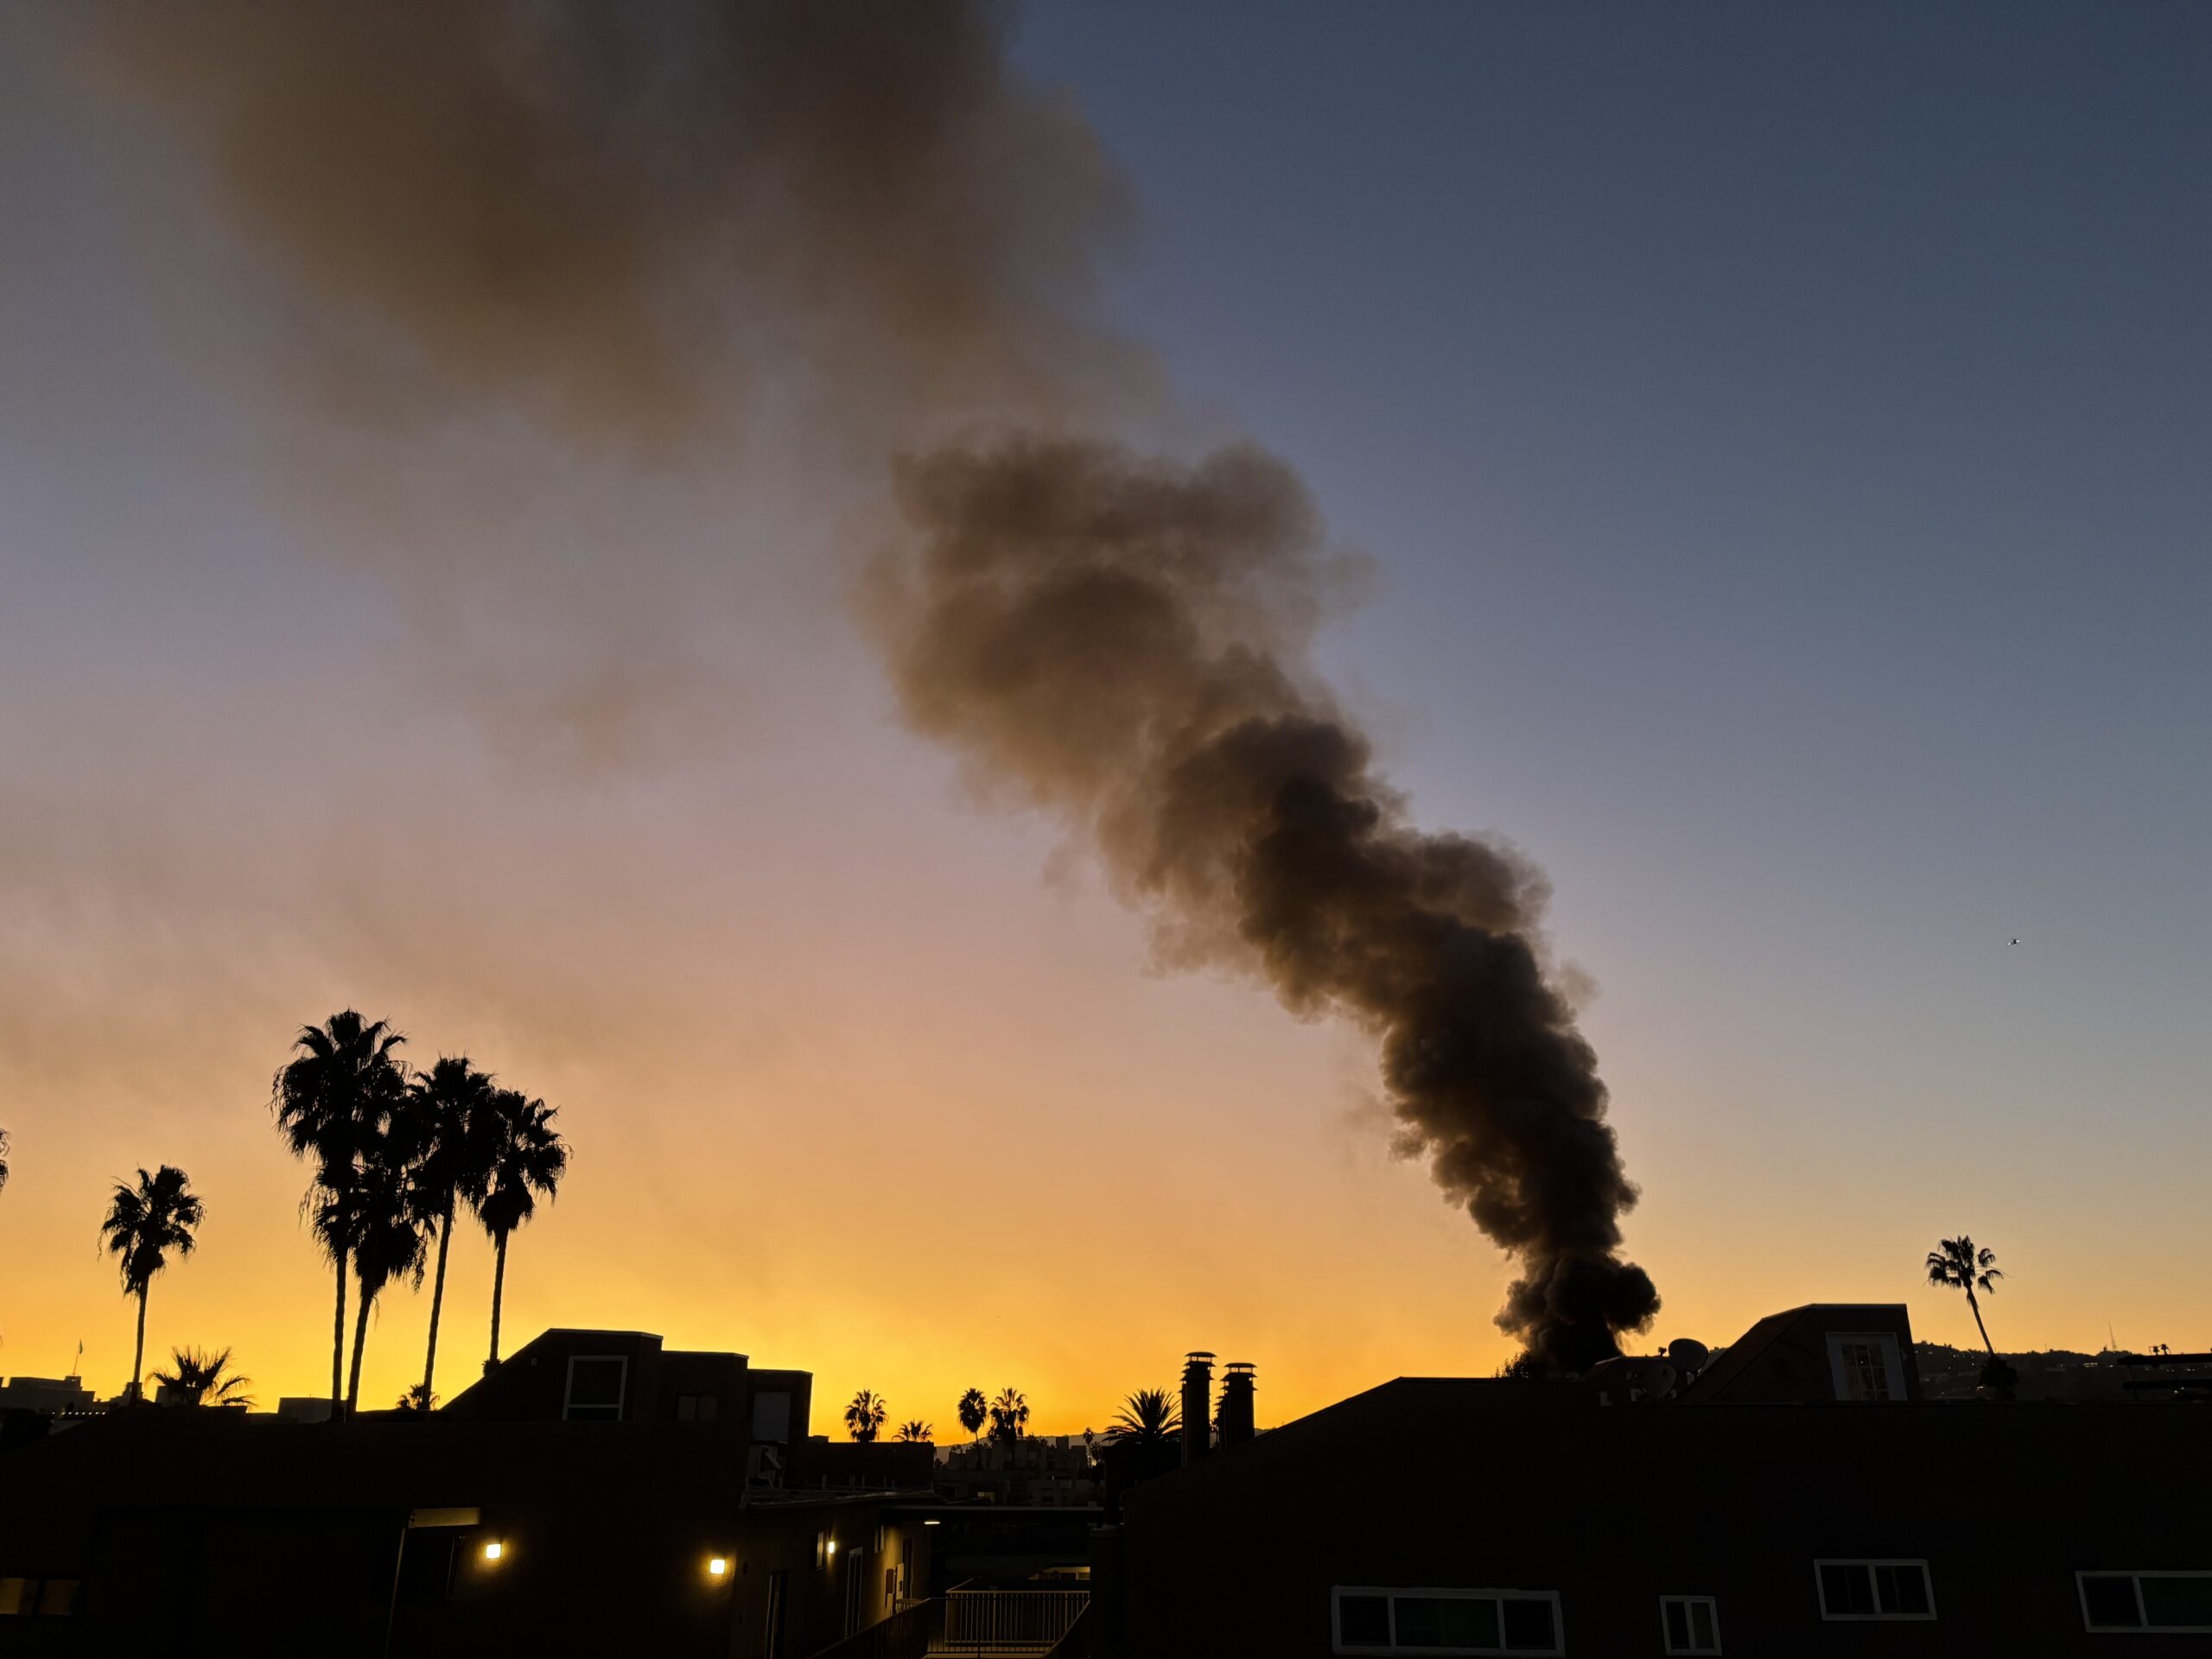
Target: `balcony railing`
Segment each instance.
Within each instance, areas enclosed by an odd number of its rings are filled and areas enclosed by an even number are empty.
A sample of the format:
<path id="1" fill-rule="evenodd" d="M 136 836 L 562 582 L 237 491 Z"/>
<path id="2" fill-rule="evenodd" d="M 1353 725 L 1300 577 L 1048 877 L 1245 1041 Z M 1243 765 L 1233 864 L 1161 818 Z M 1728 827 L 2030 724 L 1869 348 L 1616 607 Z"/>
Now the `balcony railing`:
<path id="1" fill-rule="evenodd" d="M 1001 1655 L 1048 1655 L 1072 1629 L 1090 1601 L 1089 1590 L 956 1590 L 946 1594 L 944 1632 L 932 1651 L 948 1654 Z"/>

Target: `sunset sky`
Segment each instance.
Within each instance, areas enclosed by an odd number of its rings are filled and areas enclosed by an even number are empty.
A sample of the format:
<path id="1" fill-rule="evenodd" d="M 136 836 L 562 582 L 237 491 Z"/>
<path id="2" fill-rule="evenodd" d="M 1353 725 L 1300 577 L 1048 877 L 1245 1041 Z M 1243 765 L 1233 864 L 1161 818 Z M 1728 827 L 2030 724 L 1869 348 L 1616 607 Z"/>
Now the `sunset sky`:
<path id="1" fill-rule="evenodd" d="M 1665 1300 L 1649 1338 L 1728 1341 L 1764 1313 L 1808 1300 L 1907 1300 L 1920 1337 L 1971 1344 L 1964 1304 L 1920 1282 L 1936 1239 L 1969 1230 L 2008 1275 L 1986 1312 L 1999 1346 L 2209 1345 L 2212 710 L 2212 13 L 2151 4 L 1824 10 L 1122 3 L 1021 11 L 1015 69 L 1094 127 L 1134 206 L 1094 304 L 1173 390 L 1117 429 L 1176 454 L 1245 434 L 1292 461 L 1365 577 L 1318 652 L 1421 825 L 1502 836 L 1549 874 L 1548 935 L 1599 1055 L 1637 1205 L 1626 1235 Z M 987 796 L 903 720 L 855 598 L 882 539 L 887 436 L 864 417 L 824 430 L 766 397 L 672 455 L 534 422 L 531 408 L 457 404 L 417 420 L 302 368 L 305 339 L 397 350 L 255 236 L 176 121 L 37 10 L 0 24 L 0 1125 L 14 1143 L 0 1213 L 0 1373 L 126 1381 L 133 1317 L 95 1236 L 111 1180 L 172 1162 L 207 1201 L 200 1250 L 154 1283 L 147 1346 L 231 1345 L 264 1404 L 327 1386 L 331 1284 L 296 1212 L 308 1176 L 270 1127 L 268 1084 L 297 1027 L 351 1005 L 557 1105 L 575 1158 L 557 1201 L 514 1240 L 504 1313 L 510 1348 L 549 1324 L 635 1328 L 816 1373 L 817 1430 L 861 1386 L 951 1438 L 963 1388 L 1022 1387 L 1043 1433 L 1103 1427 L 1122 1394 L 1170 1382 L 1186 1349 L 1256 1362 L 1263 1423 L 1402 1374 L 1487 1374 L 1514 1351 L 1491 1323 L 1511 1268 L 1391 1142 L 1369 1040 L 1228 975 L 1174 973 L 1059 823 Z M 490 1247 L 456 1241 L 439 1379 L 448 1395 L 474 1376 L 489 1313 Z M 429 1296 L 392 1291 L 371 1330 L 363 1402 L 384 1406 L 419 1375 Z"/>

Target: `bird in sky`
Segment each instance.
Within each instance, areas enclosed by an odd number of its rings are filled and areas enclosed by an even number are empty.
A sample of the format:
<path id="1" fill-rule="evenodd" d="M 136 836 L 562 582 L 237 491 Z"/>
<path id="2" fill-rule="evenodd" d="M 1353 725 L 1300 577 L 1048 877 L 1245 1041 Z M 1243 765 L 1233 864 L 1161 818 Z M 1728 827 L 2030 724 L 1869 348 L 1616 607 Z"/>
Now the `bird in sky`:
<path id="1" fill-rule="evenodd" d="M 2017 936 L 2010 939 L 2009 944 L 2012 946 L 2017 946 L 2020 944 L 2020 940 Z"/>

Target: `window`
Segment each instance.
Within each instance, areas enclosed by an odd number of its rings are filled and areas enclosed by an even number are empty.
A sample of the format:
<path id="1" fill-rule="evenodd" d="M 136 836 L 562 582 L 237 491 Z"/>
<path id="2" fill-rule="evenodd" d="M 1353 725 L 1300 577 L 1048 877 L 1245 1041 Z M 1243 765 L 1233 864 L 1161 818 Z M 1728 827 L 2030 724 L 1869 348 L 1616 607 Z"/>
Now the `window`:
<path id="1" fill-rule="evenodd" d="M 1919 1560 L 1823 1560 L 1814 1563 L 1822 1618 L 1827 1620 L 1929 1620 L 1936 1617 L 1926 1562 Z"/>
<path id="2" fill-rule="evenodd" d="M 1560 1604 L 1556 1592 L 1510 1590 L 1395 1589 L 1339 1586 L 1333 1591 L 1334 1651 L 1342 1654 L 1421 1655 L 1556 1655 L 1563 1653 Z"/>
<path id="3" fill-rule="evenodd" d="M 79 1580 L 66 1578 L 0 1577 L 0 1616 L 67 1616 L 73 1612 Z"/>
<path id="4" fill-rule="evenodd" d="M 2076 1574 L 2087 1630 L 2093 1632 L 2134 1630 L 2212 1634 L 2212 1571 L 2137 1571 L 2133 1572 L 2085 1572 Z"/>
<path id="5" fill-rule="evenodd" d="M 678 1421 L 715 1421 L 718 1414 L 718 1397 L 711 1394 L 679 1394 L 677 1398 L 676 1416 Z"/>
<path id="6" fill-rule="evenodd" d="M 1904 1377 L 1897 1338 L 1891 1332 L 1828 1332 L 1827 1341 L 1835 1399 L 1846 1402 L 1900 1402 L 1906 1397 Z"/>
<path id="7" fill-rule="evenodd" d="M 789 1441 L 792 1398 L 790 1391 L 772 1390 L 755 1394 L 752 1400 L 751 1436 L 754 1440 L 783 1443 Z"/>
<path id="8" fill-rule="evenodd" d="M 1664 1652 L 1671 1656 L 1717 1656 L 1722 1652 L 1718 1631 L 1717 1603 L 1712 1597 L 1662 1596 L 1661 1605 Z"/>
<path id="9" fill-rule="evenodd" d="M 621 1357 L 573 1356 L 569 1359 L 563 1416 L 568 1421 L 619 1421 L 622 1416 L 627 1360 Z"/>

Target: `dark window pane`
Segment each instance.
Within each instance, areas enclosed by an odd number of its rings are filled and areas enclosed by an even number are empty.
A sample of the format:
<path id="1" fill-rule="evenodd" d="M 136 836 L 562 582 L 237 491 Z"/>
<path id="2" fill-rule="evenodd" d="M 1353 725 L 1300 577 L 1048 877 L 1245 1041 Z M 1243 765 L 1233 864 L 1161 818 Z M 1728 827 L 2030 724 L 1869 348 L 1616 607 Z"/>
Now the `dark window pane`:
<path id="1" fill-rule="evenodd" d="M 1402 1648 L 1448 1648 L 1496 1647 L 1498 1643 L 1497 1603 L 1485 1599 L 1438 1599 L 1395 1596 L 1395 1644 Z"/>
<path id="2" fill-rule="evenodd" d="M 1886 1614 L 1924 1615 L 1930 1610 L 1924 1568 L 1917 1564 L 1878 1567 L 1875 1569 L 1879 1611 Z"/>
<path id="3" fill-rule="evenodd" d="M 2136 1628 L 2142 1623 L 2132 1575 L 2086 1575 L 2082 1582 L 2088 1623 L 2095 1627 Z"/>
<path id="4" fill-rule="evenodd" d="M 1692 1645 L 1688 1604 L 1681 1600 L 1669 1600 L 1663 1603 L 1666 1643 L 1673 1649 Z"/>
<path id="5" fill-rule="evenodd" d="M 38 1614 L 51 1616 L 66 1616 L 73 1612 L 79 1581 L 70 1579 L 51 1579 L 42 1581 L 38 1605 Z"/>
<path id="6" fill-rule="evenodd" d="M 1714 1628 L 1714 1611 L 1712 1604 L 1703 1601 L 1691 1603 L 1693 1645 L 1705 1649 L 1717 1646 Z"/>
<path id="7" fill-rule="evenodd" d="M 1825 1612 L 1829 1616 L 1871 1614 L 1876 1611 L 1869 1568 L 1859 1563 L 1830 1563 L 1821 1567 L 1821 1586 Z"/>
<path id="8" fill-rule="evenodd" d="M 1510 1599 L 1503 1602 L 1504 1644 L 1509 1649 L 1548 1652 L 1555 1645 L 1553 1609 L 1549 1600 Z"/>
<path id="9" fill-rule="evenodd" d="M 1379 1596 L 1339 1596 L 1338 1605 L 1341 1643 L 1347 1645 L 1387 1647 L 1390 1642 L 1387 1599 Z"/>
<path id="10" fill-rule="evenodd" d="M 625 1366 L 621 1357 L 575 1357 L 570 1362 L 569 1399 L 571 1407 L 620 1407 Z"/>
<path id="11" fill-rule="evenodd" d="M 2165 1628 L 2212 1627 L 2212 1575 L 2193 1575 L 2179 1577 L 2144 1577 L 2139 1580 L 2144 1610 L 2149 1626 Z"/>

